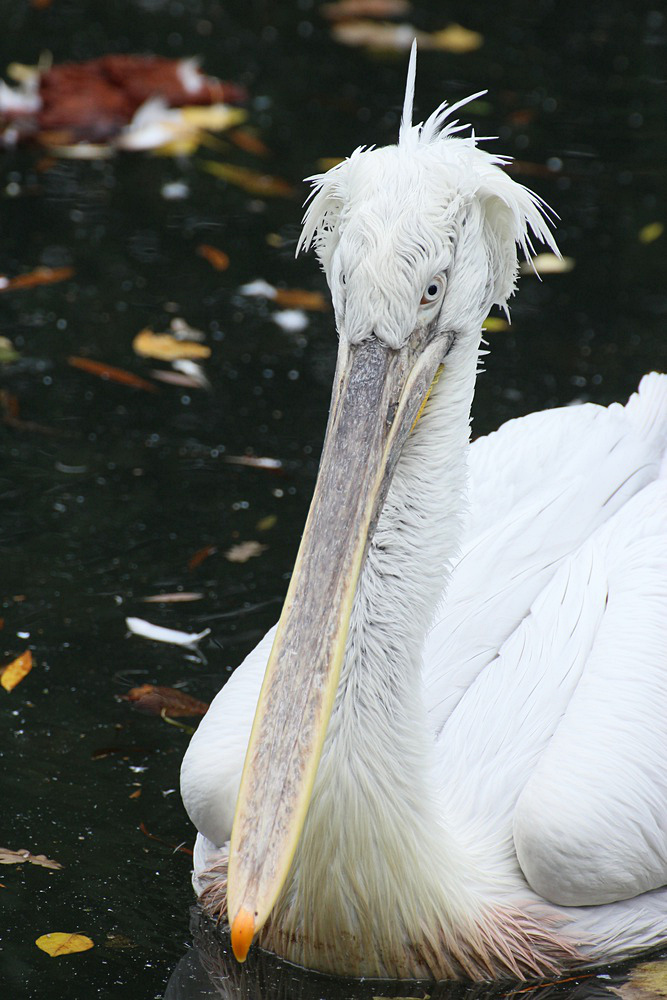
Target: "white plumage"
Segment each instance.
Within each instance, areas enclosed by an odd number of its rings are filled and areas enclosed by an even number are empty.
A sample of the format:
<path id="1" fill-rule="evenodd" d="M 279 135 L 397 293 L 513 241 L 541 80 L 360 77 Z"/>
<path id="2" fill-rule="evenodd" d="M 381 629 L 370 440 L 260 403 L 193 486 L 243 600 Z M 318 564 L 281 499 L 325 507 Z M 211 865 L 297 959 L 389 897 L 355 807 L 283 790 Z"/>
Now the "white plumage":
<path id="1" fill-rule="evenodd" d="M 516 419 L 468 448 L 468 424 L 482 322 L 492 301 L 503 305 L 514 288 L 517 244 L 530 253 L 528 230 L 553 246 L 539 201 L 500 170 L 500 162 L 442 125 L 442 108 L 421 129 L 409 126 L 414 59 L 399 147 L 361 151 L 317 182 L 304 225 L 303 245 L 315 242 L 332 291 L 343 354 L 370 342 L 400 353 L 411 336 L 442 337 L 444 370 L 400 453 L 360 575 L 345 632 L 345 652 L 315 782 L 293 861 L 268 916 L 258 917 L 259 943 L 311 968 L 362 975 L 457 977 L 532 976 L 630 955 L 667 939 L 667 714 L 667 376 L 648 375 L 626 406 L 581 405 Z M 272 630 L 230 678 L 199 727 L 183 763 L 183 801 L 198 829 L 194 883 L 224 914 L 229 841 L 249 734 L 276 629 Z M 425 293 L 438 275 L 436 310 Z"/>

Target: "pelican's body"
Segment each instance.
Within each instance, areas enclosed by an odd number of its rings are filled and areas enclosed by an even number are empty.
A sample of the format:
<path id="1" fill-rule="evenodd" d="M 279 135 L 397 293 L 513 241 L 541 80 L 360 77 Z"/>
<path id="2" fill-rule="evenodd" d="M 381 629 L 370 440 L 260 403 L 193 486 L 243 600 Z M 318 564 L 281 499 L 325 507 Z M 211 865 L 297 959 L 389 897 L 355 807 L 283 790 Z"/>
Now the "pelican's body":
<path id="1" fill-rule="evenodd" d="M 183 765 L 183 799 L 198 830 L 194 884 L 214 912 L 229 913 L 235 949 L 242 959 L 252 939 L 298 963 L 328 972 L 391 977 L 530 977 L 627 956 L 667 939 L 667 626 L 667 377 L 648 375 L 626 407 L 587 405 L 533 414 L 467 446 L 481 324 L 491 302 L 505 302 L 513 287 L 516 259 L 508 263 L 508 243 L 527 246 L 526 226 L 549 241 L 536 201 L 466 140 L 438 136 L 433 115 L 421 135 L 407 125 L 397 148 L 356 153 L 339 175 L 321 177 L 305 225 L 305 242 L 315 239 L 334 297 L 341 343 L 333 405 L 317 490 L 281 623 L 262 640 L 217 696 L 193 740 Z M 445 163 L 454 189 L 440 215 L 450 214 L 440 243 L 433 233 L 429 184 L 442 183 L 429 159 L 438 142 L 453 144 Z M 422 300 L 413 301 L 400 271 L 381 285 L 382 268 L 391 269 L 391 255 L 408 260 Z M 394 164 L 413 175 L 406 191 L 383 188 Z M 384 419 L 377 472 L 367 438 Z M 416 251 L 407 250 L 409 222 L 423 210 Z M 394 390 L 368 401 L 381 375 Z M 415 204 L 396 210 L 414 188 Z M 403 439 L 390 437 L 404 420 Z"/>

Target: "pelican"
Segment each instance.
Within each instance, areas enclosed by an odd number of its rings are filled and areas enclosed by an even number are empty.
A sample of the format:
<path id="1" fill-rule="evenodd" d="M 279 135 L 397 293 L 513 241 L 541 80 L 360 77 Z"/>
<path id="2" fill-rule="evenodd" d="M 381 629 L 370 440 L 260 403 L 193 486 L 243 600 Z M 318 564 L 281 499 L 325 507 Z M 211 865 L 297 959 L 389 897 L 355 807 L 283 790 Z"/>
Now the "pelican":
<path id="1" fill-rule="evenodd" d="M 331 407 L 317 484 L 280 621 L 226 682 L 192 740 L 182 766 L 182 798 L 197 829 L 193 882 L 205 908 L 230 924 L 234 955 L 243 962 L 252 942 L 306 968 L 353 976 L 481 980 L 537 978 L 631 956 L 667 940 L 667 376 L 649 373 L 626 405 L 582 405 L 530 414 L 469 445 L 469 426 L 484 320 L 493 304 L 505 307 L 515 288 L 519 250 L 530 260 L 535 239 L 556 251 L 546 204 L 503 171 L 504 158 L 486 151 L 451 118 L 460 105 L 441 105 L 422 125 L 411 125 L 416 63 L 412 50 L 398 145 L 357 149 L 345 162 L 314 178 L 299 248 L 315 247 L 331 291 L 340 343 Z"/>

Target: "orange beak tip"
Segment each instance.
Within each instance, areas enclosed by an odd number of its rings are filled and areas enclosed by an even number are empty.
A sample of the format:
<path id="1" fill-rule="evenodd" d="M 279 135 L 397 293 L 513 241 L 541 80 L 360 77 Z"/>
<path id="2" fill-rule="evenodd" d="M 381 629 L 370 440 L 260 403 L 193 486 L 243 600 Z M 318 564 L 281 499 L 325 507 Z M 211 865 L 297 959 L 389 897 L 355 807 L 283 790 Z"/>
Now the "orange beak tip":
<path id="1" fill-rule="evenodd" d="M 231 926 L 231 940 L 233 953 L 238 962 L 243 963 L 246 959 L 249 950 L 255 933 L 255 921 L 253 916 L 246 908 L 241 908 L 237 914 Z"/>

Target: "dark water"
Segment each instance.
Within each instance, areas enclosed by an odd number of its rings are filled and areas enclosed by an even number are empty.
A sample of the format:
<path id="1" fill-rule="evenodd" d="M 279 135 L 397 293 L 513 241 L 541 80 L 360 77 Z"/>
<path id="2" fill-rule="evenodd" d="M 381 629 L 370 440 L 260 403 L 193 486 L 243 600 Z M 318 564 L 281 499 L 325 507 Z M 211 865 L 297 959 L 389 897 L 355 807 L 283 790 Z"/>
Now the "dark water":
<path id="1" fill-rule="evenodd" d="M 335 345 L 330 313 L 313 313 L 303 334 L 284 333 L 272 320 L 273 305 L 239 296 L 238 285 L 257 277 L 295 287 L 325 288 L 313 258 L 293 261 L 305 176 L 317 169 L 317 157 L 348 154 L 357 144 L 394 142 L 404 82 L 405 55 L 378 56 L 336 45 L 312 0 L 295 3 L 134 0 L 110 3 L 56 0 L 44 11 L 19 3 L 1 4 L 0 63 L 34 62 L 45 48 L 58 60 L 84 59 L 115 50 L 203 56 L 207 71 L 245 84 L 250 92 L 249 118 L 273 153 L 264 168 L 296 184 L 295 198 L 256 199 L 202 171 L 201 160 L 213 157 L 256 168 L 255 158 L 232 147 L 181 160 L 139 154 L 100 162 L 45 161 L 35 148 L 0 155 L 0 273 L 15 275 L 43 265 L 76 269 L 69 282 L 0 294 L 0 335 L 10 338 L 22 357 L 0 369 L 3 387 L 18 400 L 20 423 L 0 425 L 2 663 L 30 647 L 36 666 L 11 694 L 0 691 L 2 782 L 1 846 L 46 854 L 65 865 L 59 872 L 24 864 L 0 868 L 1 979 L 12 997 L 160 997 L 189 943 L 190 857 L 174 847 L 194 838 L 176 788 L 187 734 L 116 699 L 136 683 L 177 686 L 207 701 L 277 616 L 311 493 L 326 416 Z M 455 20 L 484 33 L 485 46 L 470 55 L 421 54 L 416 101 L 422 118 L 442 99 L 490 88 L 474 122 L 478 133 L 502 137 L 497 148 L 537 167 L 524 178 L 560 212 L 560 248 L 577 261 L 570 274 L 524 279 L 513 310 L 512 332 L 496 334 L 475 405 L 475 433 L 484 433 L 514 415 L 579 399 L 626 399 L 643 372 L 665 364 L 665 236 L 645 245 L 637 238 L 644 225 L 665 220 L 665 20 L 655 4 L 533 2 L 418 4 L 411 21 L 428 30 Z M 130 342 L 145 325 L 162 330 L 175 315 L 204 331 L 213 356 L 205 365 L 212 392 L 161 385 L 155 394 L 108 382 L 68 365 L 70 355 L 90 357 L 144 375 L 162 365 L 136 357 Z M 382 991 L 328 983 L 256 963 L 241 981 L 224 979 L 228 995 L 369 996 Z M 125 634 L 127 614 L 193 631 L 211 627 L 200 656 Z M 172 979 L 170 997 L 209 996 L 210 934 L 204 934 L 203 959 L 193 952 Z M 52 960 L 33 945 L 39 934 L 76 929 L 96 942 L 86 954 Z M 258 540 L 269 547 L 260 557 L 235 565 L 222 555 L 235 541 Z M 244 453 L 281 459 L 282 474 L 225 463 L 224 456 Z M 204 594 L 193 604 L 146 605 L 143 596 L 181 590 Z M 195 250 L 203 242 L 227 251 L 231 267 L 218 274 Z M 574 987 L 579 998 L 601 994 L 609 980 L 587 980 Z M 164 185 L 178 180 L 188 187 L 181 201 L 164 198 Z M 206 545 L 218 549 L 191 571 L 187 562 Z"/>

